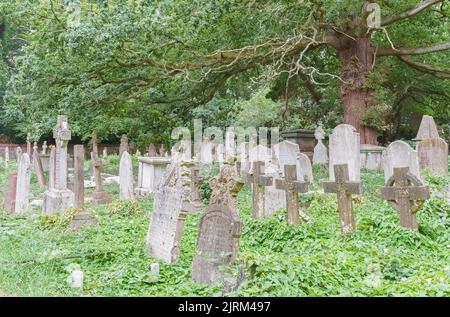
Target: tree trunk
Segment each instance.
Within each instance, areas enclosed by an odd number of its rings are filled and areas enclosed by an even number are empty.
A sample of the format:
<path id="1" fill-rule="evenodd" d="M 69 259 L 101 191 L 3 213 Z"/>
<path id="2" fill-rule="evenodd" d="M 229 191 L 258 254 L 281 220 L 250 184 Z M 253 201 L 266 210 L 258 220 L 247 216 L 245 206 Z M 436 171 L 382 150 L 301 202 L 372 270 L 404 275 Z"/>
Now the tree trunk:
<path id="1" fill-rule="evenodd" d="M 341 78 L 346 82 L 341 84 L 341 93 L 343 101 L 344 115 L 344 122 L 355 127 L 360 134 L 361 144 L 377 144 L 377 137 L 375 129 L 361 124 L 361 120 L 369 107 L 373 106 L 375 102 L 374 97 L 374 91 L 366 87 L 366 80 L 367 72 L 373 69 L 373 50 L 371 46 L 369 36 L 348 41 L 346 46 L 338 50 L 338 55 L 340 60 Z"/>

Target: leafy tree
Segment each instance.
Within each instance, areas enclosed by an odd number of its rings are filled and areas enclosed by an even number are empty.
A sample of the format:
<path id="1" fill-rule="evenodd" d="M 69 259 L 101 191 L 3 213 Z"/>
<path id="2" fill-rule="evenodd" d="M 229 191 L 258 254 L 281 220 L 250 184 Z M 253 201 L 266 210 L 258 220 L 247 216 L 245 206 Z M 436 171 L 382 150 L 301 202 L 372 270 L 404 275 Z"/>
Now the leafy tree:
<path id="1" fill-rule="evenodd" d="M 270 88 L 267 96 L 284 108 L 278 112 L 281 122 L 304 114 L 314 123 L 333 113 L 326 121 L 335 125 L 337 116 L 358 129 L 363 143 L 377 143 L 377 131 L 384 141 L 413 133 L 411 122 L 418 122 L 422 113 L 433 114 L 439 123 L 446 125 L 450 116 L 448 98 L 450 70 L 448 13 L 449 0 L 381 0 L 368 2 L 361 0 L 248 1 L 236 0 L 108 1 L 14 0 L 0 5 L 9 24 L 21 30 L 27 45 L 15 59 L 15 72 L 8 84 L 2 121 L 15 127 L 22 134 L 32 126 L 35 135 L 46 135 L 54 124 L 56 113 L 62 112 L 70 116 L 74 133 L 87 138 L 94 126 L 102 138 L 117 138 L 122 132 L 136 133 L 136 138 L 146 140 L 190 119 L 209 103 L 217 105 L 219 99 L 230 105 L 237 100 L 250 98 L 253 92 Z M 373 23 L 377 18 L 374 3 L 381 9 L 380 25 Z M 77 5 L 81 13 L 78 24 Z M 216 112 L 223 119 L 223 110 Z"/>

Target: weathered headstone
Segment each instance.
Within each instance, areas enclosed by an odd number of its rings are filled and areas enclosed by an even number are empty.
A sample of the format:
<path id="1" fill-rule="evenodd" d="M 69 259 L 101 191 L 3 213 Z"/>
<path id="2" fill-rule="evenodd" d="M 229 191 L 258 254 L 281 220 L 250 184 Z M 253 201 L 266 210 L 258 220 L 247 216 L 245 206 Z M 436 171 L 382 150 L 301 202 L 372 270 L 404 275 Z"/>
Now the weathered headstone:
<path id="1" fill-rule="evenodd" d="M 45 187 L 46 185 L 45 175 L 40 157 L 40 156 L 37 149 L 34 149 L 33 154 L 33 164 L 34 170 L 36 174 L 38 181 L 38 182 L 41 187 Z"/>
<path id="2" fill-rule="evenodd" d="M 236 143 L 235 139 L 236 135 L 235 131 L 231 129 L 227 129 L 226 133 L 225 134 L 225 145 L 224 143 L 225 151 L 225 156 L 224 158 L 225 162 L 229 162 L 230 160 L 234 160 L 237 155 Z"/>
<path id="3" fill-rule="evenodd" d="M 300 150 L 299 145 L 290 141 L 283 141 L 273 146 L 273 152 L 276 159 L 277 163 L 280 167 L 283 177 L 284 175 L 284 165 L 296 165 L 297 179 L 303 182 L 304 178 L 301 168 L 299 156 L 300 154 Z"/>
<path id="4" fill-rule="evenodd" d="M 31 158 L 32 153 L 31 140 L 31 133 L 27 133 L 26 144 L 27 142 L 27 153 L 29 158 Z"/>
<path id="5" fill-rule="evenodd" d="M 340 218 L 341 230 L 343 234 L 353 233 L 356 229 L 356 225 L 353 212 L 352 194 L 362 194 L 363 190 L 361 181 L 351 181 L 349 178 L 349 172 L 347 164 L 340 164 L 333 167 L 335 179 L 323 183 L 324 191 L 326 193 L 337 193 L 338 206 Z"/>
<path id="6" fill-rule="evenodd" d="M 134 198 L 133 181 L 133 168 L 132 161 L 131 157 L 127 151 L 122 153 L 120 161 L 119 169 L 120 189 L 120 199 L 130 199 Z"/>
<path id="7" fill-rule="evenodd" d="M 119 157 L 121 157 L 124 152 L 129 152 L 129 147 L 128 138 L 126 134 L 122 135 L 120 142 L 119 153 Z"/>
<path id="8" fill-rule="evenodd" d="M 271 186 L 273 183 L 273 178 L 268 176 L 264 175 L 264 171 L 265 163 L 261 161 L 256 161 L 252 163 L 251 173 L 247 173 L 246 179 L 251 183 L 252 193 L 252 213 L 253 217 L 257 219 L 261 218 L 265 216 L 265 205 L 264 207 L 265 199 L 265 186 Z"/>
<path id="9" fill-rule="evenodd" d="M 207 210 L 200 220 L 197 244 L 197 252 L 193 259 L 192 266 L 192 278 L 195 282 L 213 285 L 224 282 L 230 279 L 230 266 L 235 260 L 237 256 L 239 244 L 239 240 L 242 230 L 242 222 L 236 209 L 236 196 L 244 184 L 240 182 L 238 172 L 234 165 L 225 163 L 219 174 L 210 181 L 210 185 L 212 189 L 212 193 L 209 205 Z"/>
<path id="10" fill-rule="evenodd" d="M 360 149 L 360 158 L 361 164 L 360 162 L 361 168 L 372 170 L 383 170 L 383 164 L 382 153 L 387 148 L 380 146 L 368 144 L 361 144 Z"/>
<path id="11" fill-rule="evenodd" d="M 208 165 L 213 163 L 213 154 L 214 142 L 208 139 L 204 139 L 202 143 L 200 149 L 200 162 L 203 164 Z"/>
<path id="12" fill-rule="evenodd" d="M 17 184 L 17 172 L 14 172 L 9 174 L 8 178 L 8 182 L 7 189 L 4 202 L 4 209 L 5 209 L 7 213 L 14 213 L 15 211 L 16 192 Z"/>
<path id="13" fill-rule="evenodd" d="M 432 116 L 424 115 L 422 118 L 420 126 L 416 137 L 414 140 L 420 141 L 421 140 L 435 138 L 439 138 L 439 136 L 438 131 L 436 125 Z"/>
<path id="14" fill-rule="evenodd" d="M 67 186 L 67 174 L 68 170 L 67 166 L 68 148 L 68 143 L 71 138 L 71 133 L 69 129 L 67 117 L 66 116 L 58 115 L 57 121 L 57 125 L 53 131 L 53 136 L 56 142 L 56 149 L 55 147 L 53 157 L 50 158 L 49 189 L 45 192 L 44 196 L 43 213 L 47 215 L 57 212 L 62 212 L 74 206 L 74 194 Z M 54 180 L 54 184 L 51 180 L 53 174 Z"/>
<path id="15" fill-rule="evenodd" d="M 95 132 L 93 132 L 91 141 L 92 145 L 91 160 L 92 167 L 95 180 L 95 190 L 92 194 L 92 200 L 93 204 L 97 205 L 108 204 L 112 202 L 112 194 L 108 192 L 103 189 L 103 182 L 101 174 L 102 174 L 102 169 L 104 162 L 99 156 L 98 150 L 97 137 Z"/>
<path id="16" fill-rule="evenodd" d="M 268 183 L 264 187 L 264 209 L 263 216 L 267 216 L 272 214 L 281 208 L 285 208 L 286 198 L 284 191 L 276 188 L 275 184 L 275 180 L 282 178 L 282 174 L 278 166 L 278 165 L 269 162 L 264 164 L 264 177 L 273 179 Z"/>
<path id="17" fill-rule="evenodd" d="M 84 204 L 84 145 L 75 145 L 74 148 L 74 204 L 75 208 L 83 208 Z"/>
<path id="18" fill-rule="evenodd" d="M 419 179 L 411 173 L 409 173 L 409 167 L 395 167 L 393 173 L 393 174 L 390 178 L 386 180 L 386 187 L 381 188 L 381 194 L 384 199 L 388 200 L 391 204 L 400 214 L 400 225 L 409 229 L 418 230 L 418 225 L 416 217 L 416 213 L 420 207 L 421 202 L 429 198 L 429 192 L 428 187 L 424 186 L 420 179 Z"/>
<path id="19" fill-rule="evenodd" d="M 238 161 L 240 165 L 240 169 L 238 172 L 242 174 L 248 173 L 250 169 L 249 152 L 250 146 L 249 142 L 244 142 L 240 144 L 239 144 L 237 148 Z"/>
<path id="20" fill-rule="evenodd" d="M 304 214 L 300 211 L 300 207 L 298 197 L 298 193 L 306 193 L 308 189 L 309 182 L 297 181 L 297 176 L 296 165 L 284 165 L 284 179 L 275 179 L 276 188 L 285 191 L 286 199 L 286 205 L 287 217 L 288 223 L 294 225 L 298 224 L 300 219 L 300 214 L 304 220 L 308 220 L 307 219 Z"/>
<path id="21" fill-rule="evenodd" d="M 178 260 L 180 251 L 180 246 L 184 228 L 184 222 L 186 213 L 191 211 L 192 207 L 190 203 L 190 169 L 194 164 L 187 162 L 173 161 L 168 167 L 163 181 L 156 192 L 154 198 L 154 205 L 148 232 L 146 239 L 146 254 L 168 263 L 173 263 Z"/>
<path id="22" fill-rule="evenodd" d="M 194 166 L 191 169 L 191 201 L 192 205 L 196 208 L 202 208 L 204 205 L 201 198 L 199 190 L 199 185 L 200 187 L 202 180 L 203 182 L 203 177 L 200 176 L 200 171 L 198 167 Z"/>
<path id="23" fill-rule="evenodd" d="M 157 152 L 156 148 L 154 144 L 150 144 L 148 148 L 148 156 L 151 157 L 157 157 Z"/>
<path id="24" fill-rule="evenodd" d="M 314 135 L 317 141 L 317 143 L 315 147 L 314 148 L 313 160 L 313 164 L 324 165 L 328 163 L 328 158 L 327 149 L 325 145 L 323 144 L 323 140 L 325 137 L 325 133 L 322 127 L 323 126 L 319 126 L 315 131 Z"/>
<path id="25" fill-rule="evenodd" d="M 19 161 L 19 165 L 17 175 L 16 195 L 15 206 L 15 213 L 18 213 L 26 211 L 29 209 L 29 196 L 30 190 L 31 168 L 30 159 L 28 154 L 24 153 Z"/>
<path id="26" fill-rule="evenodd" d="M 224 144 L 220 143 L 215 145 L 215 161 L 219 163 L 220 168 L 222 167 L 225 160 L 225 149 Z"/>
<path id="27" fill-rule="evenodd" d="M 22 148 L 19 145 L 16 149 L 16 160 L 19 165 L 20 160 L 22 156 L 23 152 Z"/>
<path id="28" fill-rule="evenodd" d="M 417 144 L 416 148 L 419 162 L 419 166 L 421 170 L 428 169 L 431 173 L 441 175 L 448 175 L 448 144 L 441 138 L 434 138 L 432 139 L 423 139 Z"/>
<path id="29" fill-rule="evenodd" d="M 422 178 L 420 174 L 418 156 L 417 151 L 410 147 L 406 142 L 397 140 L 391 143 L 383 153 L 383 160 L 384 176 L 386 180 L 390 178 L 393 174 L 394 168 L 399 167 L 409 167 L 409 172 L 411 173 L 419 179 L 422 180 Z"/>
<path id="30" fill-rule="evenodd" d="M 329 165 L 330 181 L 334 181 L 334 165 L 347 164 L 348 168 L 349 178 L 350 181 L 360 181 L 360 137 L 353 126 L 346 124 L 341 124 L 335 127 L 329 137 Z"/>
<path id="31" fill-rule="evenodd" d="M 46 153 L 48 145 L 47 147 L 47 141 L 44 141 L 42 147 L 41 155 L 42 153 L 42 155 L 46 155 L 48 153 Z"/>
<path id="32" fill-rule="evenodd" d="M 302 153 L 298 153 L 298 158 L 300 166 L 300 171 L 303 176 L 304 181 L 313 182 L 313 174 L 311 162 L 309 158 L 306 154 Z"/>

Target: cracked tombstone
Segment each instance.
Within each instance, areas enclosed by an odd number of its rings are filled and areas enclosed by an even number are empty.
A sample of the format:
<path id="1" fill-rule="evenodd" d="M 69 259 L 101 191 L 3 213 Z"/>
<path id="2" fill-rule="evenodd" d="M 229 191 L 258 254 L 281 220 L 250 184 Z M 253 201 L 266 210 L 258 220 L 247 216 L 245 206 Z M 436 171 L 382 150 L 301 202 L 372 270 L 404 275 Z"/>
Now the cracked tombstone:
<path id="1" fill-rule="evenodd" d="M 338 206 L 342 234 L 348 234 L 354 232 L 356 229 L 356 225 L 354 217 L 352 199 L 352 194 L 362 194 L 363 190 L 362 183 L 358 181 L 351 181 L 349 178 L 348 164 L 339 164 L 333 166 L 335 180 L 331 181 L 323 182 L 324 192 L 327 193 L 333 193 L 337 194 Z"/>
<path id="2" fill-rule="evenodd" d="M 119 171 L 120 193 L 120 199 L 134 199 L 133 178 L 133 168 L 132 161 L 131 157 L 127 151 L 124 151 L 120 159 Z"/>
<path id="3" fill-rule="evenodd" d="M 239 174 L 235 165 L 226 162 L 217 176 L 211 179 L 210 184 L 212 191 L 211 198 L 207 210 L 200 220 L 198 237 L 197 242 L 197 251 L 192 262 L 192 278 L 195 282 L 213 285 L 221 283 L 225 288 L 232 284 L 232 288 L 237 288 L 239 282 L 232 278 L 230 272 L 230 268 L 237 256 L 239 245 L 239 238 L 242 232 L 242 222 L 237 211 L 236 200 L 237 195 L 244 185 L 239 179 Z"/>
<path id="4" fill-rule="evenodd" d="M 193 165 L 191 162 L 187 162 L 173 161 L 168 167 L 163 181 L 159 186 L 154 196 L 153 209 L 146 239 L 146 254 L 150 256 L 168 263 L 173 263 L 178 260 L 180 252 L 180 246 L 184 228 L 185 215 L 193 209 L 190 200 L 190 184 L 191 180 L 190 171 Z"/>
<path id="5" fill-rule="evenodd" d="M 57 120 L 57 125 L 54 130 L 53 133 L 56 143 L 56 147 L 52 147 L 50 159 L 49 184 L 49 189 L 44 193 L 43 214 L 50 215 L 57 212 L 62 212 L 74 206 L 74 194 L 67 186 L 67 176 L 68 170 L 67 166 L 68 150 L 68 143 L 71 138 L 71 131 L 69 130 L 67 116 L 58 115 Z"/>
<path id="6" fill-rule="evenodd" d="M 323 126 L 319 126 L 315 131 L 314 135 L 317 141 L 317 143 L 315 147 L 314 146 L 313 160 L 313 164 L 324 165 L 328 164 L 328 158 L 327 149 L 322 140 L 325 138 L 325 133 L 322 127 Z"/>
<path id="7" fill-rule="evenodd" d="M 264 207 L 265 199 L 265 186 L 272 185 L 273 181 L 273 177 L 268 176 L 264 175 L 263 171 L 265 166 L 264 162 L 260 161 L 256 161 L 252 163 L 252 173 L 248 173 L 246 176 L 247 181 L 251 182 L 252 194 L 252 216 L 257 219 L 263 218 L 265 214 L 265 205 Z"/>
<path id="8" fill-rule="evenodd" d="M 19 161 L 19 165 L 17 175 L 16 193 L 15 206 L 15 213 L 20 213 L 29 210 L 29 198 L 30 188 L 31 172 L 30 159 L 27 153 L 23 153 Z"/>
<path id="9" fill-rule="evenodd" d="M 112 194 L 108 192 L 103 189 L 103 182 L 101 174 L 102 174 L 102 168 L 105 162 L 99 157 L 97 139 L 95 131 L 92 135 L 92 143 L 91 162 L 94 176 L 95 180 L 95 189 L 92 195 L 92 200 L 93 204 L 97 205 L 108 204 L 112 202 Z M 83 158 L 84 161 L 84 155 Z"/>
<path id="10" fill-rule="evenodd" d="M 406 228 L 414 230 L 418 230 L 418 225 L 416 215 L 417 212 L 424 200 L 429 199 L 429 191 L 428 187 L 423 185 L 422 181 L 413 174 L 409 172 L 409 167 L 395 167 L 393 173 L 393 174 L 390 178 L 386 180 L 386 186 L 380 189 L 382 197 L 390 203 L 392 207 L 398 211 L 400 216 L 400 225 Z"/>
<path id="11" fill-rule="evenodd" d="M 297 179 L 297 173 L 295 165 L 289 165 L 285 164 L 284 167 L 284 179 L 275 179 L 276 188 L 285 191 L 286 201 L 286 207 L 287 217 L 288 223 L 292 225 L 296 225 L 300 222 L 300 218 L 305 221 L 309 221 L 309 217 L 300 210 L 300 206 L 298 197 L 298 193 L 304 193 L 308 192 L 308 188 L 309 182 L 299 181 Z"/>

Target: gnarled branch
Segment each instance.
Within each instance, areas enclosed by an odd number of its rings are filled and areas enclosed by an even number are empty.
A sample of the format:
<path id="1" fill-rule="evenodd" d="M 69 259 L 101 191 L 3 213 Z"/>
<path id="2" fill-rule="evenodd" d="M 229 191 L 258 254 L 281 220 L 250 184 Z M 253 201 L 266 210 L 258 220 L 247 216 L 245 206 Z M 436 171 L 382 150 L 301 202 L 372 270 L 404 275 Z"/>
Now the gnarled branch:
<path id="1" fill-rule="evenodd" d="M 420 55 L 432 53 L 441 51 L 450 50 L 450 42 L 444 42 L 446 43 L 441 43 L 434 45 L 425 47 L 413 48 L 376 48 L 376 56 L 390 56 L 413 55 Z"/>
<path id="2" fill-rule="evenodd" d="M 428 73 L 442 79 L 450 79 L 450 70 L 443 69 L 432 66 L 425 64 L 413 61 L 410 58 L 406 56 L 397 56 L 401 61 L 414 68 L 418 70 L 423 72 Z"/>
<path id="3" fill-rule="evenodd" d="M 397 15 L 391 16 L 386 18 L 381 21 L 381 26 L 383 27 L 397 22 L 411 17 L 416 15 L 427 8 L 433 5 L 445 1 L 443 0 L 423 0 L 417 5 L 413 8 L 403 12 Z"/>

